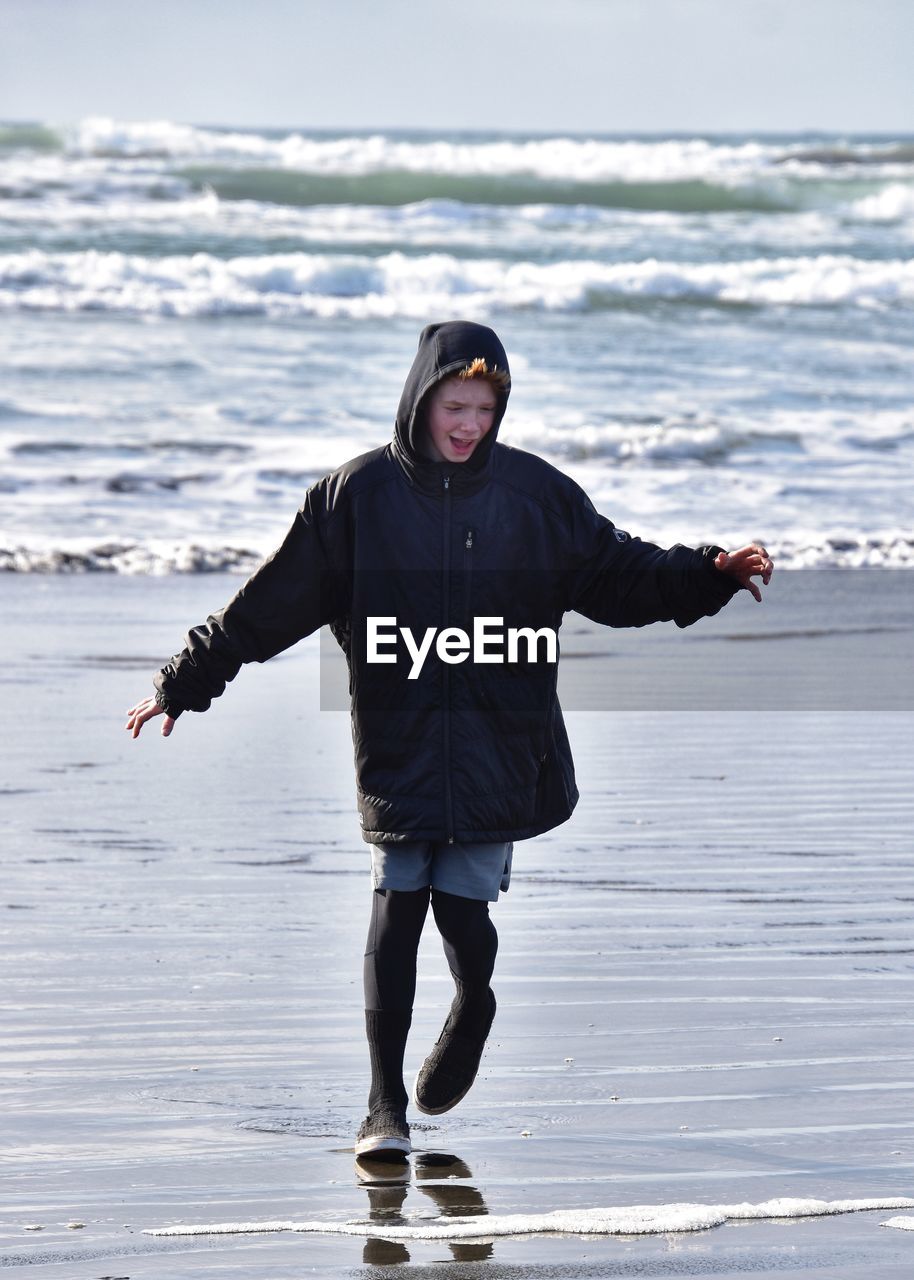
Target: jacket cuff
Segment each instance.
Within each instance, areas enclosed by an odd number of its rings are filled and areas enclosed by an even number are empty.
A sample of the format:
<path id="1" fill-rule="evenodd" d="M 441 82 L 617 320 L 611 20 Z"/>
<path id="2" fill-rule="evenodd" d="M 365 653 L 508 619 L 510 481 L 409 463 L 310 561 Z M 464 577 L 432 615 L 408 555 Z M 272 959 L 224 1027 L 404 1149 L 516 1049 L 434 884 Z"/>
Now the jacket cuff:
<path id="1" fill-rule="evenodd" d="M 729 601 L 739 590 L 743 589 L 740 583 L 731 575 L 715 567 L 714 561 L 719 553 L 726 549 L 716 545 L 701 548 L 709 579 L 720 596 L 723 602 Z"/>
<path id="2" fill-rule="evenodd" d="M 161 690 L 157 690 L 154 699 L 156 703 L 165 713 L 173 719 L 177 719 L 182 713 L 184 708 L 178 707 L 165 696 Z"/>

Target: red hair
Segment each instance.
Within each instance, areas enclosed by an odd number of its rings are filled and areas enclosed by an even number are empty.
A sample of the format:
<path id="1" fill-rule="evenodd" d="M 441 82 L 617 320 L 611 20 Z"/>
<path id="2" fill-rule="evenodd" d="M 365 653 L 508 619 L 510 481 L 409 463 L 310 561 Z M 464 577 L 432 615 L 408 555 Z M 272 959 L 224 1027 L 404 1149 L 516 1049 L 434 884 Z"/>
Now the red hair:
<path id="1" fill-rule="evenodd" d="M 477 357 L 462 370 L 458 372 L 455 376 L 462 380 L 483 380 L 489 383 L 493 388 L 502 393 L 506 392 L 510 384 L 509 376 L 495 366 L 490 370 L 485 359 L 481 357 Z"/>

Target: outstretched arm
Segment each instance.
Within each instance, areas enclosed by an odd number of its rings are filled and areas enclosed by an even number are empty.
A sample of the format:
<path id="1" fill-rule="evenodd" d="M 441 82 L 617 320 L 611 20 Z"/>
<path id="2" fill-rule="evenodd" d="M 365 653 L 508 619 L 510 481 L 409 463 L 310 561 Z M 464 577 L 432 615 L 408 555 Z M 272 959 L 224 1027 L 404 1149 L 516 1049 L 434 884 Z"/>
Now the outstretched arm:
<path id="1" fill-rule="evenodd" d="M 773 572 L 774 562 L 762 544 L 752 543 L 732 553 L 720 551 L 714 561 L 715 568 L 734 577 L 741 586 L 749 590 L 757 602 L 761 602 L 762 596 L 759 586 L 750 580 L 757 575 L 766 587 L 769 583 Z"/>
<path id="2" fill-rule="evenodd" d="M 210 616 L 205 623 L 188 631 L 185 646 L 153 679 L 158 692 L 129 709 L 126 729 L 135 739 L 148 719 L 163 713 L 162 736 L 170 736 L 176 719 L 186 710 L 205 711 L 245 663 L 266 661 L 335 617 L 344 609 L 345 588 L 344 553 L 338 545 L 334 556 L 327 541 L 328 529 L 343 530 L 343 522 L 337 519 L 335 527 L 328 506 L 325 480 L 311 488 L 281 546 L 267 559 L 222 610 Z"/>
<path id="3" fill-rule="evenodd" d="M 158 705 L 154 696 L 149 696 L 127 711 L 128 718 L 125 727 L 134 739 L 138 736 L 143 726 L 147 721 L 160 714 L 165 716 L 161 729 L 161 734 L 164 738 L 170 735 L 175 723 L 175 718 L 166 714 L 162 707 Z"/>

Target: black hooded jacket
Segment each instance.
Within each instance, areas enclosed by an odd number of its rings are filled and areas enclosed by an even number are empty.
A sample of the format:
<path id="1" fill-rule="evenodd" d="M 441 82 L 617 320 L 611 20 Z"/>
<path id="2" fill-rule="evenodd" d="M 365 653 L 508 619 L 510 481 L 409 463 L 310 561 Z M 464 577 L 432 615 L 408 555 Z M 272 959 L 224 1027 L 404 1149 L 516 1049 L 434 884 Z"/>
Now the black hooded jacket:
<path id="1" fill-rule="evenodd" d="M 547 831 L 568 819 L 578 798 L 570 749 L 556 692 L 557 665 L 521 647 L 517 661 L 441 661 L 433 646 L 416 678 L 404 643 L 377 648 L 389 661 L 369 661 L 368 619 L 384 618 L 388 635 L 407 626 L 418 641 L 429 628 L 459 627 L 472 638 L 475 618 L 501 618 L 501 628 L 559 629 L 564 613 L 573 610 L 606 625 L 629 628 L 669 619 L 684 627 L 719 610 L 738 589 L 735 581 L 712 566 L 718 547 L 662 549 L 615 528 L 572 480 L 537 456 L 496 442 L 509 393 L 500 396 L 493 426 L 464 463 L 433 461 L 423 454 L 423 399 L 434 386 L 480 357 L 507 375 L 508 361 L 497 335 L 480 324 L 454 322 L 426 327 L 404 388 L 392 443 L 354 459 L 312 486 L 285 539 L 222 611 L 188 633 L 185 648 L 155 677 L 158 704 L 171 715 L 207 709 L 245 662 L 263 662 L 328 623 L 345 652 L 349 667 L 358 804 L 365 841 L 514 841 Z"/>

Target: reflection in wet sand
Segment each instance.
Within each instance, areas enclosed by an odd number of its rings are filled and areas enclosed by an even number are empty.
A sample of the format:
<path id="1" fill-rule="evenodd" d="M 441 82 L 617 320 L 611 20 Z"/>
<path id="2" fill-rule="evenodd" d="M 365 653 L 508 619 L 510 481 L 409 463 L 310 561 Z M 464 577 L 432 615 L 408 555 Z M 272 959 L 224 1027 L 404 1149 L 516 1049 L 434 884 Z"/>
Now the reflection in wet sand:
<path id="1" fill-rule="evenodd" d="M 426 1152 L 417 1155 L 413 1164 L 419 1190 L 433 1201 L 441 1216 L 459 1217 L 484 1216 L 489 1212 L 480 1191 L 464 1181 L 472 1177 L 469 1167 L 459 1157 L 446 1153 Z M 362 1158 L 356 1160 L 356 1170 L 359 1183 L 368 1193 L 370 1221 L 389 1226 L 409 1225 L 403 1209 L 410 1186 L 411 1166 L 407 1163 L 399 1164 Z M 405 1243 L 386 1239 L 380 1235 L 367 1238 L 363 1251 L 363 1263 L 374 1265 L 388 1265 L 409 1262 L 410 1256 Z M 493 1241 L 482 1240 L 469 1242 L 448 1241 L 454 1261 L 459 1262 L 481 1261 L 492 1258 Z"/>

